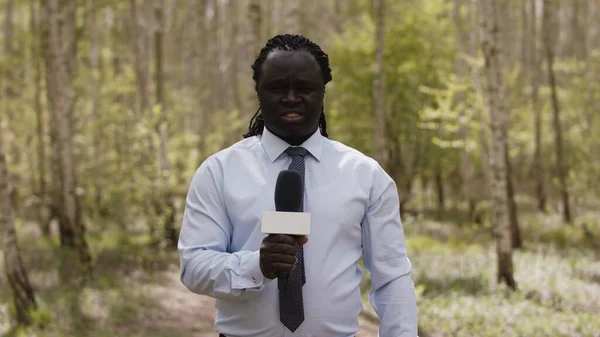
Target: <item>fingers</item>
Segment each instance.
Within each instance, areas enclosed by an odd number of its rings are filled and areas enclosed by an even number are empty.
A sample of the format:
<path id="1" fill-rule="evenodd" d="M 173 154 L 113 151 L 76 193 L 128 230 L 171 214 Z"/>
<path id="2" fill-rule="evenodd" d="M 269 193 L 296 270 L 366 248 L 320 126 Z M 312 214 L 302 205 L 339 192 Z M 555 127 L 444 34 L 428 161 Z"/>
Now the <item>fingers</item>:
<path id="1" fill-rule="evenodd" d="M 264 238 L 260 250 L 260 262 L 261 270 L 266 277 L 270 279 L 275 278 L 278 272 L 287 272 L 291 271 L 295 268 L 297 261 L 296 255 L 298 250 L 298 247 L 304 245 L 308 240 L 308 236 L 297 236 L 278 234 L 271 234 Z"/>
<path id="2" fill-rule="evenodd" d="M 296 241 L 293 236 L 281 234 L 269 234 L 264 240 L 264 241 L 272 243 L 282 243 L 294 246 L 296 245 Z"/>
<path id="3" fill-rule="evenodd" d="M 300 246 L 306 244 L 309 238 L 305 235 L 298 236 L 298 235 L 271 234 L 270 234 L 265 239 L 265 241 L 273 243 L 285 243 L 291 245 L 296 245 Z"/>
<path id="4" fill-rule="evenodd" d="M 263 263 L 275 264 L 276 263 L 286 264 L 293 265 L 297 262 L 297 258 L 295 256 L 291 256 L 286 254 L 265 254 L 263 258 Z"/>
<path id="5" fill-rule="evenodd" d="M 294 267 L 294 265 L 292 264 L 277 263 L 273 263 L 270 267 L 275 272 L 287 272 L 291 271 Z"/>
<path id="6" fill-rule="evenodd" d="M 260 250 L 264 252 L 262 253 L 277 254 L 285 254 L 293 256 L 295 256 L 297 252 L 297 247 L 288 244 L 278 243 L 272 243 L 264 242 Z"/>
<path id="7" fill-rule="evenodd" d="M 282 271 L 286 272 L 290 271 L 294 268 L 297 261 L 296 257 L 285 254 L 279 254 L 265 253 L 260 255 L 260 260 L 261 268 L 267 277 L 267 274 L 269 278 L 273 278 L 276 273 Z"/>

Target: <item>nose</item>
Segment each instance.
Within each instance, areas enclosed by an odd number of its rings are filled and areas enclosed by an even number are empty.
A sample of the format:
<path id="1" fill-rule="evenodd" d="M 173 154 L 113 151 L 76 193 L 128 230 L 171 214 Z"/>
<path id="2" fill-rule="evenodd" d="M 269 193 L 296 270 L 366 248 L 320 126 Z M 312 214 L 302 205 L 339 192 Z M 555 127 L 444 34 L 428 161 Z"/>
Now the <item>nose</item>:
<path id="1" fill-rule="evenodd" d="M 282 98 L 282 103 L 287 104 L 296 104 L 300 103 L 301 99 L 296 90 L 295 89 L 291 89 L 286 92 L 286 93 Z"/>

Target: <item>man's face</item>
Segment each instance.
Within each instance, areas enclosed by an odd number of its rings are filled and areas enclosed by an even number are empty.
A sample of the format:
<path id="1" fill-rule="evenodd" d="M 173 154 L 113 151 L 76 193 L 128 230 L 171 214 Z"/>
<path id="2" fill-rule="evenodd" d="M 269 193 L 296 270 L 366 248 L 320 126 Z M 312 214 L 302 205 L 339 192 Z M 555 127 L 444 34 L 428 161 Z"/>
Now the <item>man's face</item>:
<path id="1" fill-rule="evenodd" d="M 324 90 L 324 85 L 319 65 L 310 53 L 303 51 L 277 51 L 270 52 L 263 64 L 262 71 L 258 85 L 258 94 L 263 118 L 266 126 L 271 132 L 284 137 L 302 137 L 313 133 L 317 130 L 323 106 Z"/>

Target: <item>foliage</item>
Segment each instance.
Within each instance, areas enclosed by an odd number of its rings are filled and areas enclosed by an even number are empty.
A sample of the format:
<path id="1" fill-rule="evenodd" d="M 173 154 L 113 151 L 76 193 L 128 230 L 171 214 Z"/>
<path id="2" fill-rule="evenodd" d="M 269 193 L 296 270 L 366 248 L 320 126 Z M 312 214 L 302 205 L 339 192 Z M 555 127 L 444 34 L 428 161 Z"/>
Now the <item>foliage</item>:
<path id="1" fill-rule="evenodd" d="M 555 67 L 571 200 L 576 220 L 568 227 L 555 212 L 559 209 L 554 134 L 545 59 L 532 68 L 524 57 L 528 42 L 526 1 L 510 1 L 503 47 L 507 107 L 510 114 L 509 153 L 525 249 L 514 252 L 515 278 L 521 291 L 510 294 L 495 282 L 495 260 L 486 177 L 488 172 L 489 120 L 480 82 L 483 63 L 477 40 L 477 1 L 416 0 L 386 1 L 384 55 L 386 129 L 385 140 L 390 159 L 385 168 L 397 182 L 419 298 L 420 318 L 424 331 L 450 336 L 592 336 L 600 330 L 596 317 L 600 309 L 590 300 L 597 298 L 600 273 L 598 265 L 600 154 L 600 120 L 597 109 L 600 98 L 600 49 L 597 29 L 585 24 L 598 21 L 599 1 L 585 2 L 586 10 L 579 8 L 581 32 L 574 28 L 574 3 L 556 2 L 561 35 L 557 38 Z M 39 1 L 15 1 L 11 27 L 7 10 L 2 12 L 0 42 L 0 127 L 5 140 L 10 180 L 15 188 L 15 204 L 21 246 L 41 303 L 33 321 L 49 325 L 46 331 L 16 329 L 11 336 L 41 336 L 86 335 L 90 329 L 98 332 L 89 336 L 150 336 L 149 327 L 139 327 L 139 311 L 160 305 L 156 297 L 146 296 L 141 290 L 163 281 L 160 275 L 174 275 L 177 267 L 175 252 L 149 246 L 158 235 L 165 220 L 157 206 L 169 194 L 175 202 L 175 223 L 179 224 L 190 179 L 204 158 L 239 140 L 257 106 L 250 66 L 265 38 L 284 31 L 287 1 L 261 2 L 260 40 L 251 34 L 255 23 L 247 19 L 249 1 L 166 1 L 164 106 L 157 105 L 154 8 L 141 1 L 76 1 L 76 28 L 74 85 L 76 100 L 72 118 L 77 190 L 82 205 L 87 234 L 96 264 L 96 278 L 82 289 L 59 283 L 68 267 L 54 220 L 50 237 L 40 237 L 38 220 L 47 220 L 57 178 L 53 170 L 50 127 L 54 121 L 49 109 L 43 55 L 40 49 Z M 313 2 L 297 10 L 308 23 L 307 36 L 320 44 L 329 55 L 334 78 L 327 88 L 325 109 L 331 137 L 370 155 L 377 135 L 374 126 L 375 21 L 370 0 Z M 535 143 L 531 74 L 539 72 L 539 105 L 542 120 L 541 149 L 542 173 L 534 169 Z M 5 280 L 0 278 L 0 331 L 8 331 L 12 309 Z M 468 34 L 468 51 L 457 53 L 457 30 L 452 16 L 454 3 L 462 3 L 459 20 Z M 542 175 L 550 213 L 532 215 L 536 202 L 536 178 Z M 578 34 L 586 35 L 586 56 L 578 57 L 570 51 L 572 41 L 584 41 Z M 161 130 L 166 130 L 167 170 L 161 170 Z M 143 111 L 140 70 L 146 75 L 147 107 Z M 478 222 L 463 213 L 468 201 L 474 201 Z M 12 27 L 12 52 L 8 53 L 7 31 Z M 464 63 L 467 71 L 459 79 L 456 64 Z M 133 21 L 131 4 L 137 4 L 137 21 Z M 94 50 L 98 51 L 97 69 L 92 67 Z M 463 158 L 473 172 L 466 177 Z M 91 14 L 96 13 L 96 27 L 91 27 Z M 8 0 L 0 1 L 0 8 L 7 8 Z"/>
<path id="2" fill-rule="evenodd" d="M 560 216 L 540 216 L 529 214 L 522 214 L 527 245 L 524 250 L 514 252 L 515 276 L 518 281 L 519 291 L 513 292 L 495 281 L 495 246 L 489 229 L 478 227 L 464 227 L 406 216 L 404 223 L 407 233 L 408 250 L 413 266 L 413 278 L 417 289 L 420 327 L 430 336 L 537 336 L 595 336 L 600 330 L 600 323 L 597 319 L 600 309 L 596 299 L 600 292 L 597 242 L 583 239 L 579 229 L 560 225 Z M 597 218 L 589 224 L 595 240 L 600 236 L 600 223 Z M 580 224 L 587 219 L 576 219 Z"/>
<path id="3" fill-rule="evenodd" d="M 386 107 L 390 142 L 402 141 L 396 137 L 412 136 L 410 132 L 417 123 L 419 110 L 427 103 L 428 98 L 418 90 L 423 85 L 437 86 L 443 76 L 448 73 L 452 55 L 452 38 L 448 39 L 446 34 L 451 28 L 447 15 L 448 8 L 442 0 L 430 2 L 391 2 L 386 10 L 387 24 L 385 34 L 384 67 Z M 333 36 L 329 53 L 331 60 L 334 78 L 328 90 L 328 113 L 332 121 L 332 133 L 336 138 L 366 153 L 370 153 L 373 137 L 373 95 L 372 86 L 375 67 L 374 20 L 369 14 L 362 14 L 338 36 Z M 421 28 L 426 26 L 433 29 L 425 31 Z M 401 16 L 401 20 L 390 20 Z"/>

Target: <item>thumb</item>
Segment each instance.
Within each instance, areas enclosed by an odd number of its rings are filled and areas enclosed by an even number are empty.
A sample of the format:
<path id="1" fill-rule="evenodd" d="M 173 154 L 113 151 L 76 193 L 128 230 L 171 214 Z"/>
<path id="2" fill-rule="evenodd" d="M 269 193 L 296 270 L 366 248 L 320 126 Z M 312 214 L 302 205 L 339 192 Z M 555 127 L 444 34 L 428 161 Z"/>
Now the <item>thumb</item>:
<path id="1" fill-rule="evenodd" d="M 308 237 L 306 236 L 298 236 L 297 238 L 296 236 L 296 241 L 299 247 L 300 246 L 301 246 L 307 243 L 308 239 Z"/>

